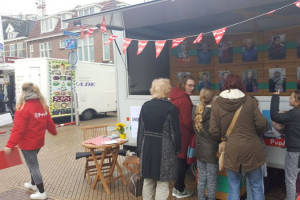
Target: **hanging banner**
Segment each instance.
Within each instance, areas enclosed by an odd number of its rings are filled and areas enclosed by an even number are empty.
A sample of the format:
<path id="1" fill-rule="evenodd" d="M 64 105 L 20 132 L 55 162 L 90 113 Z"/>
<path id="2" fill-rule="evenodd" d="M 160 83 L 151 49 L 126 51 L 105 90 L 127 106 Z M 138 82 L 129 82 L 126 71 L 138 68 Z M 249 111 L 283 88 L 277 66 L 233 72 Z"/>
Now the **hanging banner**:
<path id="1" fill-rule="evenodd" d="M 193 43 L 200 43 L 202 41 L 203 33 L 200 33 L 196 39 L 195 39 Z"/>
<path id="2" fill-rule="evenodd" d="M 157 59 L 160 54 L 162 50 L 163 49 L 166 42 L 166 40 L 161 40 L 159 41 L 155 41 L 156 53 L 156 57 Z"/>
<path id="3" fill-rule="evenodd" d="M 84 39 L 85 29 L 85 27 L 80 27 L 81 32 L 80 36 L 83 40 Z"/>
<path id="4" fill-rule="evenodd" d="M 298 1 L 294 3 L 294 5 L 300 8 L 300 1 Z"/>
<path id="5" fill-rule="evenodd" d="M 277 10 L 273 10 L 271 11 L 265 14 L 269 15 L 272 14 Z"/>
<path id="6" fill-rule="evenodd" d="M 147 40 L 139 40 L 138 43 L 138 48 L 137 55 L 139 55 L 144 49 L 148 42 Z"/>
<path id="7" fill-rule="evenodd" d="M 92 34 L 94 31 L 94 29 L 89 28 L 84 38 L 85 39 L 87 39 L 91 34 L 92 36 Z"/>
<path id="8" fill-rule="evenodd" d="M 100 31 L 102 32 L 106 32 L 106 21 L 104 16 L 103 15 L 103 20 L 101 24 Z"/>
<path id="9" fill-rule="evenodd" d="M 125 38 L 123 40 L 123 53 L 124 55 L 126 51 L 132 40 L 133 39 Z"/>
<path id="10" fill-rule="evenodd" d="M 109 43 L 114 40 L 119 36 L 111 35 L 110 36 L 108 40 L 108 41 L 105 42 L 105 45 L 109 44 Z"/>
<path id="11" fill-rule="evenodd" d="M 3 31 L 2 22 L 2 18 L 0 14 L 0 63 L 4 63 L 5 62 L 5 58 L 4 43 Z"/>
<path id="12" fill-rule="evenodd" d="M 213 31 L 213 35 L 216 41 L 217 45 L 218 45 L 222 38 L 227 28 L 228 27 L 224 27 L 224 28 Z"/>
<path id="13" fill-rule="evenodd" d="M 178 39 L 173 39 L 172 44 L 172 48 L 178 47 L 177 46 L 181 43 L 182 43 L 183 40 L 185 40 L 185 38 L 176 38 Z"/>

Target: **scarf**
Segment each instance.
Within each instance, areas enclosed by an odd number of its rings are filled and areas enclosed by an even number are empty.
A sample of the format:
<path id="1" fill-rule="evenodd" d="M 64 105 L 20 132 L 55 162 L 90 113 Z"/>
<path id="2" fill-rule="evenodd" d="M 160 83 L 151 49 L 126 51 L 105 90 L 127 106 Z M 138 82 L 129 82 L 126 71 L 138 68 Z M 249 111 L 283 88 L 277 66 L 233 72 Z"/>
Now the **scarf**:
<path id="1" fill-rule="evenodd" d="M 24 98 L 26 102 L 27 101 L 33 99 L 39 99 L 39 97 L 37 93 L 33 92 L 30 92 L 26 93 Z"/>

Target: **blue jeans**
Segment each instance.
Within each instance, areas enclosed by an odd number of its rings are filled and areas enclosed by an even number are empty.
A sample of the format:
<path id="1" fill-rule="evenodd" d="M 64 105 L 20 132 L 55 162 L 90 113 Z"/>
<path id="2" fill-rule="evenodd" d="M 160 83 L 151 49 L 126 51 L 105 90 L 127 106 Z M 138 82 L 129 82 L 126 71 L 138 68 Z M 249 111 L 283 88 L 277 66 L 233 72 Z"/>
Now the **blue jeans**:
<path id="1" fill-rule="evenodd" d="M 253 200 L 265 200 L 263 188 L 263 183 L 261 167 L 258 167 L 258 168 L 252 171 L 247 173 L 246 175 L 248 178 L 250 185 L 251 189 L 252 197 Z M 229 184 L 229 189 L 228 200 L 240 200 L 240 191 L 241 175 L 238 173 L 229 170 L 225 170 L 227 171 L 228 180 Z"/>

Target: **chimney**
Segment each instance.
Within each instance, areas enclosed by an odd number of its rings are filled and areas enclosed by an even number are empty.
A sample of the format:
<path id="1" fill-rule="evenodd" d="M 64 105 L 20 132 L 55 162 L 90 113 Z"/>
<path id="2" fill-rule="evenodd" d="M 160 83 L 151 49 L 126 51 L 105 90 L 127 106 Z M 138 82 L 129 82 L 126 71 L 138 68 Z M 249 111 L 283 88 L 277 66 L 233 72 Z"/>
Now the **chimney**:
<path id="1" fill-rule="evenodd" d="M 47 0 L 38 0 L 36 1 L 37 9 L 37 14 L 38 18 L 42 18 L 42 17 L 46 16 L 46 3 L 45 1 Z"/>

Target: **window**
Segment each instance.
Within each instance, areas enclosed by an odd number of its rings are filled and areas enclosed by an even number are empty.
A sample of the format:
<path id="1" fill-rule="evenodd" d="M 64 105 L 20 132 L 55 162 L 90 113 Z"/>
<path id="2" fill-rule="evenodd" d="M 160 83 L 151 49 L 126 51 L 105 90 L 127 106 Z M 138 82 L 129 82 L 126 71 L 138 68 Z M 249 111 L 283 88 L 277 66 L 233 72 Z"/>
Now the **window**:
<path id="1" fill-rule="evenodd" d="M 23 43 L 18 43 L 17 46 L 17 57 L 23 57 Z"/>
<path id="2" fill-rule="evenodd" d="M 7 39 L 13 39 L 14 37 L 14 33 L 12 32 L 8 32 L 7 35 Z"/>
<path id="3" fill-rule="evenodd" d="M 68 26 L 69 23 L 62 22 L 63 20 L 72 18 L 72 15 L 67 13 L 63 14 L 61 16 L 61 29 L 65 29 L 69 27 Z"/>
<path id="4" fill-rule="evenodd" d="M 10 44 L 10 57 L 15 57 L 15 44 Z"/>
<path id="5" fill-rule="evenodd" d="M 108 33 L 104 33 L 102 37 L 102 41 L 103 55 L 103 61 L 110 61 L 110 47 L 109 43 L 108 45 L 103 44 L 107 41 L 108 41 L 109 37 L 109 34 Z"/>
<path id="6" fill-rule="evenodd" d="M 33 45 L 30 45 L 29 47 L 30 53 L 29 57 L 30 55 L 30 58 L 32 58 L 34 57 L 34 49 Z"/>
<path id="7" fill-rule="evenodd" d="M 51 56 L 51 43 L 49 42 L 45 43 L 41 43 L 39 44 L 40 52 L 40 57 L 45 57 L 50 58 Z"/>
<path id="8" fill-rule="evenodd" d="M 44 32 L 48 32 L 53 31 L 55 26 L 54 25 L 54 19 L 52 18 L 47 18 L 49 19 L 41 20 L 41 30 L 42 34 Z"/>
<path id="9" fill-rule="evenodd" d="M 81 61 L 94 61 L 94 38 L 92 37 L 87 38 L 89 39 L 84 40 L 80 38 L 78 40 L 78 47 L 77 51 L 78 55 L 78 60 Z"/>
<path id="10" fill-rule="evenodd" d="M 78 11 L 78 15 L 79 17 L 88 15 L 93 14 L 96 12 L 100 12 L 101 11 L 99 7 L 89 7 L 91 8 L 86 8 Z"/>
<path id="11" fill-rule="evenodd" d="M 60 40 L 59 43 L 59 45 L 60 49 L 64 49 L 65 47 L 65 41 L 64 40 Z"/>

